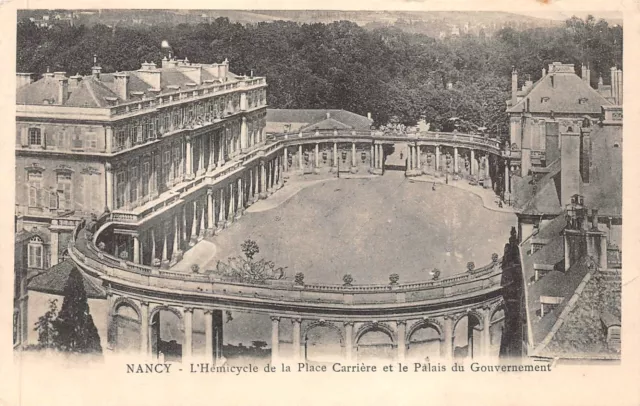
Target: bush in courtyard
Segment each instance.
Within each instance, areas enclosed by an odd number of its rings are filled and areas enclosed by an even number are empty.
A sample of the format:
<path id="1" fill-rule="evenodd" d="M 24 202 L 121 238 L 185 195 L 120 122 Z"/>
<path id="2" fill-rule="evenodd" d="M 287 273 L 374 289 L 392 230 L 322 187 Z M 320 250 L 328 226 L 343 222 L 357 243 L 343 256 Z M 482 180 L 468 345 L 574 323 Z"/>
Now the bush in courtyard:
<path id="1" fill-rule="evenodd" d="M 102 241 L 98 243 L 98 248 L 100 251 L 104 251 L 106 247 L 106 244 Z"/>
<path id="2" fill-rule="evenodd" d="M 297 285 L 304 285 L 304 274 L 300 272 L 299 272 L 295 274 L 294 279 L 294 283 Z"/>
<path id="3" fill-rule="evenodd" d="M 394 285 L 397 284 L 400 278 L 398 274 L 394 273 L 395 274 L 391 274 L 389 277 L 390 284 Z"/>
<path id="4" fill-rule="evenodd" d="M 128 252 L 126 251 L 122 251 L 119 255 L 119 257 L 123 260 L 127 260 L 128 258 Z"/>
<path id="5" fill-rule="evenodd" d="M 468 262 L 467 265 L 467 271 L 470 273 L 474 271 L 475 267 L 475 266 L 474 262 Z"/>
<path id="6" fill-rule="evenodd" d="M 252 260 L 254 256 L 258 253 L 259 253 L 259 247 L 255 241 L 248 239 L 242 243 L 241 248 L 244 254 L 247 258 L 247 259 Z"/>
<path id="7" fill-rule="evenodd" d="M 497 263 L 499 259 L 499 255 L 497 253 L 493 253 L 491 258 L 493 263 Z"/>
<path id="8" fill-rule="evenodd" d="M 194 273 L 198 273 L 200 268 L 198 264 L 192 264 L 191 267 L 192 272 Z"/>
<path id="9" fill-rule="evenodd" d="M 353 277 L 349 274 L 347 274 L 343 276 L 344 287 L 345 286 L 351 286 L 352 282 L 354 281 Z"/>
<path id="10" fill-rule="evenodd" d="M 439 280 L 439 279 L 441 272 L 439 269 L 435 268 L 434 268 L 432 272 L 431 270 L 432 280 L 435 280 L 433 281 Z"/>

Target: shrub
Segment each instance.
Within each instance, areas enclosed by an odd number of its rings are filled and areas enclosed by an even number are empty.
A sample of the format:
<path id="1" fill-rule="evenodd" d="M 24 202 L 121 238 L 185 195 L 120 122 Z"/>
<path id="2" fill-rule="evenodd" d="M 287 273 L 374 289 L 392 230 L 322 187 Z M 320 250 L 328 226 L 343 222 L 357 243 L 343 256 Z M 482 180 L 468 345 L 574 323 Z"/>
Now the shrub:
<path id="1" fill-rule="evenodd" d="M 353 277 L 349 274 L 347 274 L 343 276 L 344 287 L 345 286 L 351 286 L 352 282 L 354 281 Z"/>

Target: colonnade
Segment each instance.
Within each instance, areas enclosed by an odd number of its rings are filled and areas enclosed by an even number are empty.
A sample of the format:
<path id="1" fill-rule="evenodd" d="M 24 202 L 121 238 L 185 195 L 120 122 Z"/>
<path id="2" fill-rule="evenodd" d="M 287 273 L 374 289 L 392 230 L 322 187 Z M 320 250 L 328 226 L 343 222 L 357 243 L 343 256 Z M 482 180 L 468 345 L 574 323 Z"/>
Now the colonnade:
<path id="1" fill-rule="evenodd" d="M 444 146 L 438 145 L 432 146 L 409 144 L 407 158 L 407 170 L 410 175 L 419 172 L 430 170 L 458 173 L 464 172 L 479 179 L 485 179 L 490 178 L 489 164 L 490 165 L 488 153 L 470 148 Z"/>
<path id="2" fill-rule="evenodd" d="M 278 155 L 249 168 L 238 176 L 225 180 L 188 200 L 158 221 L 148 222 L 149 226 L 138 231 L 129 231 L 121 230 L 118 234 L 131 236 L 133 256 L 131 260 L 135 263 L 143 264 L 146 250 L 150 265 L 161 266 L 166 269 L 182 259 L 182 254 L 187 245 L 192 246 L 206 236 L 219 232 L 241 217 L 245 208 L 260 199 L 264 199 L 284 185 L 283 169 L 283 157 Z"/>

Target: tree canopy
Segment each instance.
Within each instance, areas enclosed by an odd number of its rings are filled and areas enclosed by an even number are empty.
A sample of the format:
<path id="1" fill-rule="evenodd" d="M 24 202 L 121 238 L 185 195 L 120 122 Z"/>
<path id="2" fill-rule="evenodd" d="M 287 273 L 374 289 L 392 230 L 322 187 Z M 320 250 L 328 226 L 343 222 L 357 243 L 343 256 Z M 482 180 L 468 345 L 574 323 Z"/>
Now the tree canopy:
<path id="1" fill-rule="evenodd" d="M 521 86 L 527 78 L 535 80 L 540 77 L 542 68 L 555 61 L 590 65 L 592 86 L 602 76 L 607 84 L 609 68 L 622 63 L 622 27 L 589 17 L 584 20 L 573 17 L 562 27 L 535 28 L 518 31 L 506 27 L 493 36 L 469 34 L 437 39 L 422 34 L 405 32 L 396 27 L 367 29 L 349 21 L 307 24 L 279 21 L 242 25 L 221 17 L 209 23 L 172 25 L 162 24 L 136 28 L 99 25 L 92 26 L 39 28 L 27 20 L 18 24 L 17 68 L 19 72 L 43 73 L 47 70 L 86 74 L 90 73 L 95 53 L 104 72 L 139 69 L 143 61 L 159 62 L 163 55 L 160 43 L 166 39 L 178 57 L 201 63 L 219 62 L 228 57 L 233 73 L 266 76 L 269 86 L 267 102 L 273 108 L 338 108 L 365 115 L 370 111 L 377 125 L 393 122 L 413 125 L 422 117 L 436 129 L 443 129 L 450 117 L 457 117 L 475 127 L 487 127 L 489 132 L 506 134 L 508 130 L 504 103 L 509 97 L 511 69 L 517 67 Z"/>

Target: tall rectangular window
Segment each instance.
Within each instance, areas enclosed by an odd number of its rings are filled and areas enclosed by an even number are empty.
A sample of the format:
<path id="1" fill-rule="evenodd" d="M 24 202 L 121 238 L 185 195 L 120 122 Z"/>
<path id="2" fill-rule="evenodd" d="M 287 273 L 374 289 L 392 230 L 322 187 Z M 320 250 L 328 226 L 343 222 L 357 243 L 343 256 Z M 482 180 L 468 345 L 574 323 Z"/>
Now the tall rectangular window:
<path id="1" fill-rule="evenodd" d="M 167 183 L 171 178 L 170 165 L 171 167 L 171 150 L 169 149 L 164 151 L 163 160 L 163 167 L 162 169 L 165 183 Z"/>
<path id="2" fill-rule="evenodd" d="M 173 157 L 174 161 L 173 170 L 174 171 L 173 175 L 175 179 L 176 179 L 180 178 L 182 174 L 181 157 L 181 147 L 182 146 L 178 145 L 174 147 L 174 153 Z"/>
<path id="3" fill-rule="evenodd" d="M 116 174 L 116 208 L 122 208 L 125 204 L 126 179 L 125 171 L 121 171 Z"/>
<path id="4" fill-rule="evenodd" d="M 42 269 L 44 264 L 43 263 L 43 248 L 44 248 L 42 240 L 38 237 L 34 237 L 29 241 L 28 248 L 28 267 Z"/>
<path id="5" fill-rule="evenodd" d="M 142 180 L 142 186 L 141 195 L 142 197 L 146 197 L 149 193 L 150 171 L 150 163 L 147 161 L 143 163 Z"/>
<path id="6" fill-rule="evenodd" d="M 130 169 L 130 176 L 129 180 L 130 184 L 130 202 L 133 203 L 137 202 L 138 198 L 138 166 L 131 166 Z"/>
<path id="7" fill-rule="evenodd" d="M 118 150 L 124 149 L 126 145 L 126 132 L 124 127 L 122 127 L 117 130 L 115 138 L 115 149 Z"/>
<path id="8" fill-rule="evenodd" d="M 29 197 L 29 207 L 42 207 L 42 172 L 29 172 L 27 176 L 28 181 Z"/>
<path id="9" fill-rule="evenodd" d="M 68 210 L 72 209 L 72 178 L 71 173 L 58 173 L 57 176 L 58 205 L 59 209 Z"/>

